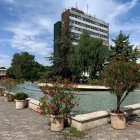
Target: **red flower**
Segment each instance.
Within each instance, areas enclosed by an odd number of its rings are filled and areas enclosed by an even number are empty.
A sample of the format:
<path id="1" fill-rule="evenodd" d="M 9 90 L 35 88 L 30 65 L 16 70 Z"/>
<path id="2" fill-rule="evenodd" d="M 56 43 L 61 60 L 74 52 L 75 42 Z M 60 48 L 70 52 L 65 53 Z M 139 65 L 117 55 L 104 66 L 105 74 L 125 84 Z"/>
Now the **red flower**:
<path id="1" fill-rule="evenodd" d="M 80 92 L 80 89 L 77 89 L 78 92 Z"/>
<path id="2" fill-rule="evenodd" d="M 77 89 L 75 85 L 70 84 L 70 80 L 68 79 L 61 80 L 63 79 L 60 78 L 56 80 L 58 81 L 54 82 L 52 81 L 50 77 L 47 81 L 51 82 L 50 83 L 50 85 L 48 84 L 43 88 L 41 88 L 41 89 L 44 94 L 48 94 L 49 98 L 50 96 L 49 100 L 46 101 L 46 98 L 43 99 L 47 102 L 44 102 L 44 107 L 43 104 L 41 104 L 42 108 L 41 108 L 43 111 L 45 105 L 47 111 L 49 111 L 47 112 L 54 115 L 57 114 L 64 114 L 70 112 L 75 105 L 76 105 L 74 101 L 75 97 L 74 95 L 74 91 L 77 91 Z M 66 90 L 67 88 L 67 92 L 65 92 Z M 79 92 L 81 91 L 79 90 L 78 90 Z M 75 87 L 76 89 L 73 88 Z"/>
<path id="3" fill-rule="evenodd" d="M 46 83 L 48 83 L 53 79 L 50 78 L 49 77 L 46 81 Z"/>
<path id="4" fill-rule="evenodd" d="M 65 102 L 64 98 L 62 101 L 61 99 L 61 103 L 65 103 Z"/>
<path id="5" fill-rule="evenodd" d="M 53 97 L 53 93 L 51 92 L 49 92 L 49 96 L 52 97 Z"/>

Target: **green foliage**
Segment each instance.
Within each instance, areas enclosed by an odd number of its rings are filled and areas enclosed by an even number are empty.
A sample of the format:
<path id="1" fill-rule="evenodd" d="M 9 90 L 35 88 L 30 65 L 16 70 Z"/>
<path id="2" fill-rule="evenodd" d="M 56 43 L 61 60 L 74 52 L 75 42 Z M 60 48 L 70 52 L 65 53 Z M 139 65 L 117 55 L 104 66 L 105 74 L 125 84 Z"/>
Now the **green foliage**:
<path id="1" fill-rule="evenodd" d="M 121 58 L 119 59 L 115 59 L 104 68 L 103 75 L 105 79 L 106 82 L 106 86 L 110 87 L 111 91 L 111 93 L 116 95 L 117 99 L 117 108 L 118 112 L 120 110 L 120 106 L 122 102 L 123 102 L 130 92 L 131 92 L 139 85 L 140 79 L 140 75 L 139 66 L 134 62 L 126 61 L 126 59 L 125 58 Z"/>
<path id="2" fill-rule="evenodd" d="M 44 66 L 40 65 L 39 63 L 35 61 L 35 57 L 32 55 L 31 55 L 27 52 L 22 52 L 21 54 L 17 53 L 15 53 L 13 57 L 11 66 L 8 70 L 8 75 L 11 77 L 15 78 L 20 81 L 21 79 L 28 80 L 34 80 L 39 79 L 40 74 L 39 73 L 39 72 L 44 71 Z"/>
<path id="3" fill-rule="evenodd" d="M 24 99 L 28 98 L 28 94 L 21 92 L 17 93 L 16 92 L 15 99 L 18 100 L 26 100 Z"/>
<path id="4" fill-rule="evenodd" d="M 112 54 L 111 53 L 111 58 L 114 58 L 122 56 L 125 57 L 126 60 L 129 61 L 136 61 L 136 50 L 133 50 L 133 45 L 131 45 L 129 39 L 129 34 L 128 36 L 122 33 L 122 31 L 120 31 L 119 35 L 114 39 L 111 40 L 114 42 L 115 46 L 111 46 L 111 50 Z"/>
<path id="5" fill-rule="evenodd" d="M 70 57 L 70 66 L 73 74 L 78 76 L 82 74 L 82 72 L 86 72 L 88 71 L 90 75 L 90 79 L 92 79 L 96 77 L 98 71 L 100 73 L 101 69 L 102 70 L 104 63 L 105 63 L 108 56 L 108 51 L 109 53 L 108 47 L 104 45 L 102 40 L 100 39 L 90 37 L 90 36 L 89 32 L 86 31 L 81 35 L 78 46 L 75 47 L 75 51 L 74 52 Z"/>
<path id="6" fill-rule="evenodd" d="M 40 108 L 41 112 L 43 115 L 47 115 L 48 114 L 48 110 L 47 107 L 48 103 L 45 97 L 44 96 L 39 100 L 40 102 Z"/>
<path id="7" fill-rule="evenodd" d="M 74 91 L 76 90 L 76 86 L 71 84 L 69 80 L 67 79 L 62 80 L 61 78 L 58 78 L 57 81 L 53 82 L 52 79 L 49 79 L 47 82 L 45 87 L 41 88 L 42 91 L 44 95 L 41 99 L 40 102 L 41 102 L 40 106 L 40 110 L 41 108 L 43 114 L 47 114 L 56 115 L 66 115 L 66 114 L 71 112 L 72 108 L 77 104 L 75 101 L 75 95 Z"/>
<path id="8" fill-rule="evenodd" d="M 46 79 L 49 79 L 47 78 L 52 77 L 54 80 L 55 74 L 53 70 L 53 66 L 45 66 L 45 70 L 44 71 L 40 73 L 40 77 L 39 81 L 42 82 L 46 82 Z"/>
<path id="9" fill-rule="evenodd" d="M 73 47 L 72 42 L 73 38 L 71 32 L 71 28 L 69 24 L 68 25 L 69 21 L 67 20 L 63 25 L 61 39 L 60 38 L 55 40 L 55 45 L 54 43 L 55 49 L 54 55 L 53 53 L 49 58 L 49 59 L 53 64 L 53 69 L 52 69 L 54 74 L 57 75 L 58 75 L 64 78 L 72 76 L 71 75 L 71 71 L 69 67 L 69 57 L 73 50 Z"/>

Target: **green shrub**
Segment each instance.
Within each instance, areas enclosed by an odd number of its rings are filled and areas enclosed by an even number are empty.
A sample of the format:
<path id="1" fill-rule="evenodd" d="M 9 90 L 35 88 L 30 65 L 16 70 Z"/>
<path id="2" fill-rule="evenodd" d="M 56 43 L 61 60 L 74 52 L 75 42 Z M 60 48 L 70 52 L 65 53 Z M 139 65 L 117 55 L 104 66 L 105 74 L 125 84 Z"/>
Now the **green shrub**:
<path id="1" fill-rule="evenodd" d="M 28 96 L 26 93 L 20 92 L 18 93 L 16 93 L 15 98 L 17 100 L 24 100 L 29 97 Z"/>
<path id="2" fill-rule="evenodd" d="M 140 75 L 139 66 L 134 62 L 126 61 L 125 59 L 121 58 L 117 59 L 114 59 L 112 62 L 105 66 L 103 73 L 104 79 L 105 77 L 106 85 L 106 86 L 110 87 L 111 91 L 112 94 L 116 95 L 117 103 L 117 109 L 116 109 L 119 113 L 120 109 L 120 106 L 122 102 L 123 102 L 130 92 L 131 92 L 137 88 L 139 84 L 140 80 Z"/>

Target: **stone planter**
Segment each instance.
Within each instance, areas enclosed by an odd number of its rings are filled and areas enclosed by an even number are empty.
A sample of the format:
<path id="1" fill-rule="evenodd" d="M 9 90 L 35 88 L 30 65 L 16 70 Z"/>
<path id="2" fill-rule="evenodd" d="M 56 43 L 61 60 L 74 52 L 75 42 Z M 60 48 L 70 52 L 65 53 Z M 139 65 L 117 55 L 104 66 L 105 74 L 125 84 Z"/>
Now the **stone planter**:
<path id="1" fill-rule="evenodd" d="M 2 88 L 0 88 L 0 96 L 4 96 L 4 94 L 5 90 Z"/>
<path id="2" fill-rule="evenodd" d="M 126 120 L 125 113 L 119 113 L 121 114 L 114 113 L 110 113 L 111 124 L 113 128 L 118 129 L 125 129 L 126 125 Z"/>
<path id="3" fill-rule="evenodd" d="M 52 115 L 50 116 L 51 126 L 51 131 L 55 131 L 58 132 L 63 130 L 64 128 L 64 117 L 62 115 L 54 116 L 56 115 Z"/>
<path id="4" fill-rule="evenodd" d="M 15 100 L 16 105 L 16 109 L 24 109 L 26 105 L 26 100 Z"/>
<path id="5" fill-rule="evenodd" d="M 6 102 L 10 102 L 14 101 L 14 95 L 12 94 L 6 94 L 5 96 L 5 100 Z"/>

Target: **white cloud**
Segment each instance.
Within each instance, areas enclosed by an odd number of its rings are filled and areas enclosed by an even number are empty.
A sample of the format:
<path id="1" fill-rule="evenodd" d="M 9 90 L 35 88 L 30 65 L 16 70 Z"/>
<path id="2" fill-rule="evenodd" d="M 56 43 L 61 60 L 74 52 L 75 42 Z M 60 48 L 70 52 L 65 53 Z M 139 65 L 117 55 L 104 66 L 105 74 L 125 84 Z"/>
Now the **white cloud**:
<path id="1" fill-rule="evenodd" d="M 0 67 L 4 67 L 8 68 L 10 66 L 11 62 L 11 57 L 7 55 L 4 55 L 0 54 Z"/>
<path id="2" fill-rule="evenodd" d="M 45 66 L 50 65 L 52 64 L 48 61 L 47 62 L 47 58 L 43 57 L 40 57 L 36 56 L 36 61 L 37 61 L 41 64 Z"/>
<path id="3" fill-rule="evenodd" d="M 11 39 L 10 42 L 11 46 L 14 48 L 16 48 L 22 51 L 28 51 L 32 53 L 37 54 L 44 56 L 46 56 L 50 54 L 53 50 L 53 25 L 57 20 L 57 16 L 55 12 L 60 10 L 56 3 L 52 1 L 48 1 L 44 0 L 40 1 L 39 0 L 35 1 L 31 0 L 30 1 L 26 0 L 22 1 L 15 1 L 15 2 L 11 11 L 10 14 L 16 18 L 17 18 L 16 22 L 9 23 L 7 27 L 5 29 L 13 34 Z"/>
<path id="4" fill-rule="evenodd" d="M 18 35 L 15 35 L 11 41 L 11 43 L 12 47 L 17 48 L 22 51 L 28 51 L 32 53 L 43 55 L 44 55 L 44 56 L 48 54 L 50 50 L 48 49 L 47 48 L 48 44 L 44 41 L 39 40 L 33 37 L 27 36 L 25 36 L 17 34 Z"/>
<path id="5" fill-rule="evenodd" d="M 3 0 L 4 2 L 12 4 L 15 3 L 15 0 Z"/>
<path id="6" fill-rule="evenodd" d="M 35 28 L 34 24 L 22 23 L 24 22 L 20 23 L 19 23 L 15 25 L 12 25 L 6 29 L 14 34 L 13 35 L 10 42 L 12 47 L 15 48 L 16 48 L 22 51 L 26 51 L 36 54 L 44 55 L 45 56 L 47 55 L 52 51 L 49 45 L 50 45 L 50 41 L 45 40 L 41 39 L 40 39 L 39 35 L 40 35 L 44 34 L 41 27 L 40 26 Z"/>
<path id="7" fill-rule="evenodd" d="M 37 24 L 42 27 L 43 30 L 43 28 L 47 30 L 45 31 L 47 31 L 52 34 L 53 32 L 53 28 L 54 20 L 53 22 L 51 18 L 43 17 L 39 17 L 41 18 L 38 18 Z"/>

